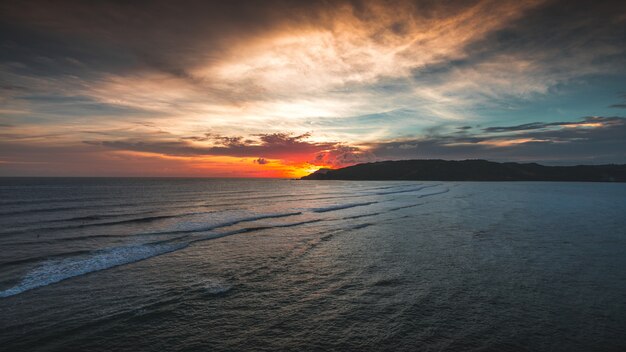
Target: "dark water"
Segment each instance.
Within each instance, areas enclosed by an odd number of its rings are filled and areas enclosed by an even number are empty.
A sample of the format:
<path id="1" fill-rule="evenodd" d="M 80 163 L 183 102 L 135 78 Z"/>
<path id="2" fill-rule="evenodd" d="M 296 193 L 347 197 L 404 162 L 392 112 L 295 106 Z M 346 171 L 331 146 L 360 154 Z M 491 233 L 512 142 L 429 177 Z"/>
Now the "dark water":
<path id="1" fill-rule="evenodd" d="M 223 351 L 227 350 L 444 351 L 481 350 L 505 351 L 624 351 L 626 347 L 626 184 L 540 183 L 359 182 L 319 181 L 173 179 L 0 179 L 0 350 L 15 351 Z"/>

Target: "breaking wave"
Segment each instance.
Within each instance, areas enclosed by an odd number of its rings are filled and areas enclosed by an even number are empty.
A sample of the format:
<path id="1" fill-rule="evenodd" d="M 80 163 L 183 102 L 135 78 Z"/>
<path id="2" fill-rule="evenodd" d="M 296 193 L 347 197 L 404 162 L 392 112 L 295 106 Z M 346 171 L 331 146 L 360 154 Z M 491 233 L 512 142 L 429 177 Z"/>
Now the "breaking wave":
<path id="1" fill-rule="evenodd" d="M 376 212 L 365 214 L 359 214 L 337 219 L 329 219 L 317 218 L 295 222 L 272 224 L 260 224 L 222 232 L 212 232 L 215 230 L 247 222 L 253 222 L 258 220 L 289 217 L 303 214 L 302 210 L 292 212 L 274 213 L 239 216 L 233 217 L 233 213 L 227 214 L 232 219 L 212 219 L 213 223 L 201 222 L 183 222 L 176 227 L 162 232 L 144 233 L 127 236 L 162 234 L 179 234 L 180 236 L 163 241 L 108 248 L 92 251 L 76 252 L 56 257 L 36 258 L 29 258 L 28 261 L 36 260 L 36 266 L 24 275 L 16 285 L 0 291 L 0 297 L 7 297 L 16 295 L 26 291 L 52 284 L 71 278 L 143 260 L 183 249 L 197 242 L 205 241 L 227 236 L 269 229 L 293 227 L 324 221 L 354 219 L 378 215 L 385 212 Z M 379 203 L 384 201 L 369 201 L 356 203 L 339 204 L 309 209 L 313 213 L 325 213 L 340 210 L 366 206 Z M 218 294 L 226 292 L 231 289 L 231 285 L 218 285 L 208 284 L 207 291 L 213 294 Z M 389 194 L 413 192 L 438 185 L 432 185 L 417 188 L 405 189 L 391 189 L 377 194 Z M 148 216 L 143 219 L 128 219 L 121 222 L 150 221 L 170 216 Z M 376 222 L 368 222 L 354 225 L 345 230 L 354 230 L 372 226 Z M 448 192 L 448 188 L 430 193 L 420 194 L 416 198 L 427 197 Z M 391 208 L 386 211 L 397 210 L 419 205 L 422 203 Z M 179 216 L 196 215 L 188 213 Z M 84 236 L 76 239 L 82 239 L 90 236 Z"/>
<path id="2" fill-rule="evenodd" d="M 166 253 L 181 249 L 189 245 L 186 243 L 159 243 L 157 244 L 150 244 L 120 247 L 96 251 L 88 255 L 51 260 L 46 261 L 25 275 L 19 283 L 15 286 L 0 292 L 0 297 L 8 297 L 36 288 L 49 285 L 70 278 L 142 260 Z"/>

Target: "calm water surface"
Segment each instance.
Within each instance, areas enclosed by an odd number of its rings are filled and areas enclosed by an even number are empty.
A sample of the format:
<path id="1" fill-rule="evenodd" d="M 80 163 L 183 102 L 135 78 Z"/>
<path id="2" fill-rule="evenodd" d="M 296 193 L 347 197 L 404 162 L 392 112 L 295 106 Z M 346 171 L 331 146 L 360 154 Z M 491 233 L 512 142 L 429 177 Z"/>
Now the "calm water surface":
<path id="1" fill-rule="evenodd" d="M 191 351 L 195 350 L 390 351 L 626 351 L 626 184 L 574 183 L 371 182 L 187 179 L 4 179 L 0 179 L 0 351 Z"/>

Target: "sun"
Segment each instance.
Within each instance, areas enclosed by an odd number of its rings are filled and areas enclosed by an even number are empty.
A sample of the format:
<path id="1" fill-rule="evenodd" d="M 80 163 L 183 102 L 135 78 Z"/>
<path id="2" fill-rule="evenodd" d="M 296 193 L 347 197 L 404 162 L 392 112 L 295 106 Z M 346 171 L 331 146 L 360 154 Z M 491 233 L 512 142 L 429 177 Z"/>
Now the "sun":
<path id="1" fill-rule="evenodd" d="M 300 178 L 308 175 L 317 171 L 322 168 L 331 168 L 330 166 L 324 165 L 316 165 L 306 162 L 308 163 L 303 163 L 298 165 L 294 165 L 293 167 L 288 173 L 291 177 L 296 178 Z"/>

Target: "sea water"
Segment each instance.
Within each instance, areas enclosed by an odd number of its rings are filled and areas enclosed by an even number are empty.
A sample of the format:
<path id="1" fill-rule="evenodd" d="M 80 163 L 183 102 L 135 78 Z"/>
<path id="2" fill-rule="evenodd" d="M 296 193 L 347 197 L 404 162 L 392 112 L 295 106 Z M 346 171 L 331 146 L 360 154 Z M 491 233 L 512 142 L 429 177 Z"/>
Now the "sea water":
<path id="1" fill-rule="evenodd" d="M 0 350 L 15 351 L 153 351 L 226 350 L 447 351 L 476 350 L 511 351 L 617 351 L 626 348 L 626 184 L 523 182 L 377 182 L 234 179 L 60 178 L 0 178 Z"/>

